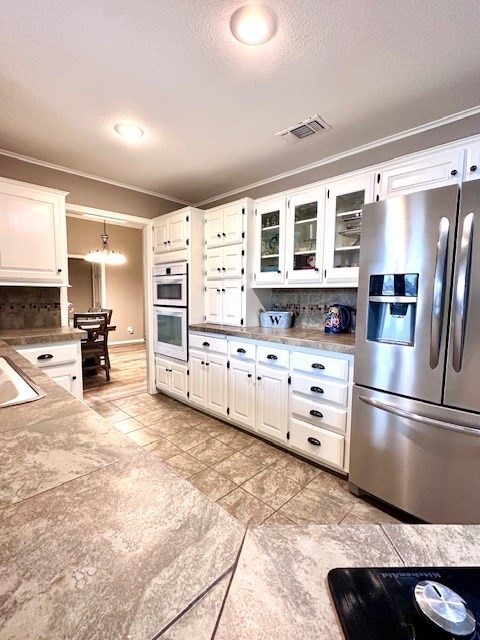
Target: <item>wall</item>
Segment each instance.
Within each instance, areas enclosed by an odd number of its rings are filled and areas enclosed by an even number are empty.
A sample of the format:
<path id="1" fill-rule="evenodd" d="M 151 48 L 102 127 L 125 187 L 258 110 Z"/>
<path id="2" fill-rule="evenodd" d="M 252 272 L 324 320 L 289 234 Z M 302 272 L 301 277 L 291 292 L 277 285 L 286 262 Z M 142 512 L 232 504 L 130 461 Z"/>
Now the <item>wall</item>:
<path id="1" fill-rule="evenodd" d="M 143 246 L 141 230 L 119 225 L 107 224 L 107 232 L 109 239 L 109 244 L 112 249 L 122 251 L 127 257 L 126 265 L 106 266 L 106 307 L 113 309 L 112 324 L 116 325 L 117 330 L 109 336 L 110 343 L 144 338 L 143 289 Z M 75 255 L 84 255 L 91 249 L 95 249 L 101 246 L 101 235 L 103 231 L 103 223 L 67 216 L 67 239 L 68 253 Z M 134 334 L 129 334 L 127 330 L 128 325 L 134 328 Z"/>

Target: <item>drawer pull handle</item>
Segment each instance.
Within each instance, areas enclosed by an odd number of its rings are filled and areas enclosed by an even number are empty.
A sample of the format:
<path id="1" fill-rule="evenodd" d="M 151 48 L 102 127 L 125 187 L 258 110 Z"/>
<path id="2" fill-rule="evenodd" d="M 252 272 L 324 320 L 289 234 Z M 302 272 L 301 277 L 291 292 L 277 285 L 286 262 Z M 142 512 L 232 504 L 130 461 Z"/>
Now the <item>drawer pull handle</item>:
<path id="1" fill-rule="evenodd" d="M 245 354 L 246 352 L 247 351 L 243 348 L 237 348 L 237 353 L 240 353 Z"/>
<path id="2" fill-rule="evenodd" d="M 313 410 L 310 410 L 310 415 L 315 416 L 313 417 L 323 418 L 323 414 L 319 411 L 315 410 L 311 409 Z"/>
<path id="3" fill-rule="evenodd" d="M 211 346 L 209 345 L 211 344 L 207 342 L 203 342 L 202 345 L 202 346 L 207 347 Z"/>
<path id="4" fill-rule="evenodd" d="M 53 354 L 52 354 L 47 353 L 47 354 L 38 355 L 37 360 L 49 360 L 53 358 L 54 357 Z"/>
<path id="5" fill-rule="evenodd" d="M 321 446 L 321 443 L 318 439 L 313 437 L 309 437 L 308 440 L 309 443 L 315 446 Z"/>
<path id="6" fill-rule="evenodd" d="M 276 360 L 279 358 L 276 355 L 272 354 L 268 354 L 267 357 L 267 359 L 272 360 Z"/>
<path id="7" fill-rule="evenodd" d="M 323 394 L 324 392 L 325 391 L 321 388 L 316 386 L 312 386 L 311 389 L 312 392 Z"/>
<path id="8" fill-rule="evenodd" d="M 310 366 L 315 369 L 319 369 L 324 370 L 325 368 L 325 366 L 319 363 L 314 363 Z"/>

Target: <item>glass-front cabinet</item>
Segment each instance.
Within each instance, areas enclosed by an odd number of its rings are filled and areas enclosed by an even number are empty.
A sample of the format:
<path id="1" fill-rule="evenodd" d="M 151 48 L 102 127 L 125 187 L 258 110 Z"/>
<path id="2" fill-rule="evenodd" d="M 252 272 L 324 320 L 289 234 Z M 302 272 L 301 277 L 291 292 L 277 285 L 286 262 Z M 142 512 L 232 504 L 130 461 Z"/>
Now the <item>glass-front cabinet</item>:
<path id="1" fill-rule="evenodd" d="M 358 286 L 358 272 L 361 240 L 362 218 L 362 206 L 373 201 L 375 173 L 370 172 L 350 178 L 342 179 L 327 185 L 326 210 L 325 263 L 325 283 L 339 283 L 352 286 Z"/>
<path id="2" fill-rule="evenodd" d="M 256 239 L 255 262 L 254 284 L 280 284 L 284 282 L 285 276 L 285 227 L 286 199 L 282 197 L 258 203 L 255 210 L 256 216 Z"/>
<path id="3" fill-rule="evenodd" d="M 288 199 L 287 217 L 286 258 L 286 283 L 307 283 L 311 282 L 320 283 L 323 278 L 323 238 L 324 220 L 323 211 L 324 187 L 312 191 L 296 194 Z"/>

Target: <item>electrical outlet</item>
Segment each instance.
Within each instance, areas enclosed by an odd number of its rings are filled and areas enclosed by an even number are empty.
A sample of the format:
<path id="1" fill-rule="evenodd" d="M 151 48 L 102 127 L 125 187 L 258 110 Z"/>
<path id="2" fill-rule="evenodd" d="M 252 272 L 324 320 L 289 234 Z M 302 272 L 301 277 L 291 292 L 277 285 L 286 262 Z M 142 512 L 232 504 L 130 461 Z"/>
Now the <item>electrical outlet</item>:
<path id="1" fill-rule="evenodd" d="M 128 326 L 127 329 L 127 330 L 129 334 L 133 334 L 134 332 L 134 330 L 132 326 Z"/>

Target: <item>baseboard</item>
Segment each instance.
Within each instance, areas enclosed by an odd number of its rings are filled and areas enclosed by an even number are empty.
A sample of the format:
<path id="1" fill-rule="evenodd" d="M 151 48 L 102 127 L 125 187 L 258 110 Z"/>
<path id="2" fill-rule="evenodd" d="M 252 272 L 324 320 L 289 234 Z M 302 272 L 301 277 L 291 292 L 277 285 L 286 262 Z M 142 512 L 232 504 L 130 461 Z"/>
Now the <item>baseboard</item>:
<path id="1" fill-rule="evenodd" d="M 145 343 L 145 339 L 140 339 L 122 340 L 116 341 L 112 341 L 114 340 L 109 341 L 109 346 L 121 345 L 136 344 Z"/>

